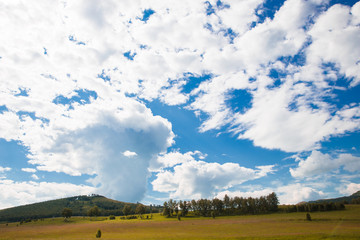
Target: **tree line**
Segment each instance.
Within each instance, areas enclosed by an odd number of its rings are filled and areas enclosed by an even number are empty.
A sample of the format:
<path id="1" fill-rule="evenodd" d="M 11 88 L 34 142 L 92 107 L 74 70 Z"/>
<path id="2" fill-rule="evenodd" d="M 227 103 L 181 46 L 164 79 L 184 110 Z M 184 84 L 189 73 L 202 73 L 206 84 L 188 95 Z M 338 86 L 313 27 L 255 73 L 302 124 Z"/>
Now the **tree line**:
<path id="1" fill-rule="evenodd" d="M 134 212 L 131 206 L 132 205 L 127 204 L 123 206 L 122 213 L 125 217 L 124 219 L 128 217 L 130 214 L 134 214 L 134 213 L 140 216 L 141 216 L 146 213 L 150 213 L 149 212 L 145 205 L 141 204 L 138 204 Z M 93 206 L 95 207 L 90 208 L 87 213 L 88 216 L 91 217 L 95 216 L 96 217 L 101 215 L 101 211 L 98 206 Z M 71 208 L 67 208 L 67 207 L 62 210 L 62 215 L 65 219 L 66 220 L 70 218 L 71 217 L 73 213 Z M 112 217 L 114 217 L 114 215 L 109 215 Z"/>
<path id="2" fill-rule="evenodd" d="M 175 216 L 187 216 L 190 211 L 195 215 L 200 216 L 212 216 L 212 217 L 224 215 L 235 215 L 254 214 L 258 214 L 269 213 L 278 211 L 278 207 L 279 201 L 275 193 L 271 193 L 271 194 L 257 198 L 248 197 L 248 198 L 241 197 L 237 197 L 232 198 L 227 195 L 225 195 L 223 199 L 215 198 L 211 200 L 209 199 L 203 199 L 187 201 L 178 201 L 170 199 L 169 201 L 165 201 L 163 205 L 163 210 L 162 214 L 167 217 Z"/>
<path id="3" fill-rule="evenodd" d="M 360 196 L 359 198 L 355 198 L 351 200 L 351 204 L 360 204 Z"/>
<path id="4" fill-rule="evenodd" d="M 345 205 L 343 203 L 335 202 L 325 202 L 321 203 L 308 203 L 293 205 L 286 205 L 283 209 L 283 211 L 288 212 L 307 212 L 326 211 L 343 210 L 345 209 Z"/>

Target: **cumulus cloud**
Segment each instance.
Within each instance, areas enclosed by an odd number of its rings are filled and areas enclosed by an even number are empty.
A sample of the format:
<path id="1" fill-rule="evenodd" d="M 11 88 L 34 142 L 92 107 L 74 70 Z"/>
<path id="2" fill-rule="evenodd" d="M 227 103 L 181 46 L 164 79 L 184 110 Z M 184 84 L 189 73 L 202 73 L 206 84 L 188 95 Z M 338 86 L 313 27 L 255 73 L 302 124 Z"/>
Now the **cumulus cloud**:
<path id="1" fill-rule="evenodd" d="M 156 157 L 158 153 L 163 152 L 172 142 L 173 134 L 171 130 L 171 124 L 163 118 L 153 116 L 150 111 L 140 112 L 133 110 L 131 111 L 119 110 L 114 113 L 101 111 L 98 114 L 98 119 L 92 119 L 91 124 L 76 130 L 69 130 L 61 132 L 50 145 L 42 146 L 41 152 L 32 153 L 30 163 L 37 165 L 37 169 L 45 171 L 49 171 L 64 172 L 71 175 L 80 175 L 85 174 L 96 175 L 89 181 L 99 188 L 99 192 L 108 196 L 126 201 L 135 201 L 140 199 L 144 196 L 146 189 L 146 181 L 148 173 L 147 169 L 151 159 Z M 70 123 L 79 121 L 81 119 L 76 118 L 69 119 Z M 91 114 L 96 114 L 95 109 Z"/>
<path id="2" fill-rule="evenodd" d="M 230 190 L 220 192 L 215 196 L 218 198 L 223 198 L 226 194 L 231 197 L 236 197 L 234 196 L 243 197 L 256 197 L 265 196 L 273 192 L 277 194 L 280 204 L 296 204 L 303 201 L 308 201 L 322 199 L 327 195 L 322 191 L 318 189 L 308 185 L 300 183 L 290 183 L 290 184 L 264 188 L 262 187 L 253 187 L 251 191 L 228 191 Z"/>
<path id="3" fill-rule="evenodd" d="M 5 173 L 6 172 L 11 171 L 11 168 L 9 167 L 1 167 L 0 165 L 0 180 L 3 179 L 5 179 L 6 178 Z"/>
<path id="4" fill-rule="evenodd" d="M 357 22 L 360 15 L 358 11 L 359 3 L 357 3 L 352 8 L 338 4 L 333 6 L 318 18 L 309 33 L 312 39 L 312 43 L 307 50 L 307 60 L 309 65 L 318 66 L 319 68 L 322 63 L 334 63 L 339 69 L 341 74 L 352 79 L 352 85 L 354 86 L 360 83 L 360 71 L 359 60 L 360 48 L 357 43 L 360 41 L 360 29 Z"/>
<path id="5" fill-rule="evenodd" d="M 0 173 L 5 173 L 3 172 L 9 171 L 12 169 L 8 167 L 1 167 L 0 165 Z"/>
<path id="6" fill-rule="evenodd" d="M 223 199 L 225 195 L 228 195 L 230 197 L 242 197 L 246 198 L 251 197 L 259 197 L 268 195 L 272 193 L 274 191 L 269 188 L 267 188 L 265 189 L 253 191 L 227 191 L 229 190 L 220 192 L 214 197 L 221 199 Z"/>
<path id="7" fill-rule="evenodd" d="M 22 168 L 21 170 L 25 172 L 32 173 L 33 173 L 37 172 L 37 170 L 33 168 Z"/>
<path id="8" fill-rule="evenodd" d="M 223 5 L 227 5 L 230 7 L 216 11 L 216 14 L 219 18 L 223 24 L 222 28 L 226 27 L 230 28 L 235 32 L 240 35 L 241 35 L 245 32 L 250 29 L 251 22 L 255 22 L 258 20 L 256 14 L 256 9 L 265 1 L 261 0 L 246 0 L 244 1 L 223 1 Z M 216 1 L 210 1 L 215 5 L 216 5 Z M 218 27 L 221 28 L 221 25 Z"/>
<path id="9" fill-rule="evenodd" d="M 39 180 L 39 178 L 36 174 L 32 174 L 31 177 L 31 178 L 35 180 Z"/>
<path id="10" fill-rule="evenodd" d="M 350 154 L 345 153 L 339 154 L 335 156 L 331 156 L 330 154 L 324 154 L 319 151 L 314 151 L 305 159 L 299 159 L 298 168 L 290 168 L 290 172 L 293 177 L 299 178 L 303 178 L 317 176 L 329 173 L 333 171 L 338 170 L 341 166 L 345 170 L 352 173 L 360 171 L 360 157 L 357 157 Z"/>
<path id="11" fill-rule="evenodd" d="M 197 112 L 202 111 L 210 117 L 200 126 L 200 132 L 229 126 L 242 139 L 251 139 L 256 146 L 287 151 L 303 151 L 317 148 L 319 143 L 330 136 L 358 129 L 359 122 L 349 115 L 344 118 L 341 111 L 332 111 L 333 107 L 325 102 L 318 93 L 323 92 L 328 85 L 324 80 L 329 73 L 323 74 L 322 63 L 334 63 L 338 71 L 332 70 L 353 79 L 352 85 L 357 85 L 359 48 L 357 42 L 359 4 L 355 4 L 352 8 L 336 5 L 322 12 L 323 1 L 290 0 L 285 2 L 272 18 L 259 23 L 257 13 L 263 1 L 253 0 L 238 2 L 223 2 L 227 7 L 219 8 L 214 0 L 208 3 L 187 1 L 169 4 L 165 2 L 151 1 L 147 3 L 139 1 L 107 1 L 101 4 L 95 4 L 91 1 L 67 2 L 60 4 L 38 2 L 36 8 L 15 1 L 8 6 L 18 10 L 4 12 L 3 24 L 12 26 L 2 35 L 1 42 L 4 47 L 1 57 L 4 78 L 16 80 L 1 83 L 4 90 L 0 97 L 11 111 L 0 114 L 5 127 L 9 121 L 16 124 L 1 131 L 4 139 L 14 139 L 23 125 L 13 114 L 20 111 L 34 112 L 38 121 L 57 117 L 78 104 L 54 106 L 53 100 L 58 97 L 71 98 L 79 88 L 92 90 L 103 97 L 118 91 L 124 94 L 134 94 L 148 101 L 157 98 L 169 105 L 188 104 L 187 108 Z M 304 55 L 305 61 L 304 66 L 289 64 L 280 68 L 289 76 L 281 79 L 284 84 L 270 89 L 275 80 L 268 77 L 269 71 L 282 63 L 278 58 Z M 232 98 L 231 93 L 240 89 L 246 91 L 251 95 L 251 105 L 243 115 L 225 103 Z M 190 95 L 182 91 L 187 82 L 183 80 L 184 74 L 190 73 L 201 76 L 204 72 L 211 73 L 214 77 L 193 90 Z M 144 9 L 152 9 L 155 13 L 145 22 L 141 21 Z M 30 16 L 41 16 L 47 20 L 42 25 L 30 24 L 37 20 Z M 228 28 L 234 31 L 233 44 L 229 44 Z M 15 96 L 19 89 L 27 89 L 27 96 Z M 214 14 L 207 14 L 208 4 L 213 4 Z M 42 32 L 53 31 L 51 36 L 44 38 Z M 22 38 L 20 32 L 26 34 L 35 38 Z M 313 83 L 317 86 L 302 84 L 301 80 Z M 133 57 L 129 59 L 123 55 L 129 51 Z M 309 104 L 315 101 L 317 108 L 313 109 Z M 16 18 L 16 14 L 21 14 L 24 18 Z M 108 82 L 104 83 L 99 74 Z M 300 126 L 303 131 L 296 131 Z"/>
<path id="12" fill-rule="evenodd" d="M 127 151 L 123 152 L 123 155 L 126 157 L 132 157 L 137 156 L 137 153 L 135 152 L 131 152 L 133 151 L 125 150 Z"/>
<path id="13" fill-rule="evenodd" d="M 297 184 L 292 184 L 285 186 L 283 186 L 276 189 L 279 193 L 279 197 L 280 203 L 285 204 L 296 204 L 300 202 L 305 201 L 316 200 L 321 199 L 325 196 L 324 192 L 308 186 L 300 184 L 301 183 L 295 183 Z"/>
<path id="14" fill-rule="evenodd" d="M 0 69 L 2 80 L 0 84 L 0 101 L 5 109 L 0 111 L 0 137 L 8 141 L 15 140 L 29 149 L 28 158 L 37 170 L 61 172 L 72 175 L 92 174 L 91 182 L 103 193 L 116 197 L 127 195 L 129 200 L 140 200 L 144 193 L 148 171 L 159 171 L 154 187 L 161 191 L 169 190 L 176 196 L 203 196 L 235 184 L 215 169 L 220 169 L 232 175 L 231 167 L 238 169 L 243 177 L 234 177 L 240 182 L 257 178 L 271 170 L 265 168 L 247 169 L 233 163 L 219 164 L 200 161 L 205 156 L 194 151 L 183 154 L 175 152 L 165 153 L 174 140 L 170 122 L 160 116 L 156 116 L 140 101 L 157 99 L 168 105 L 181 105 L 197 113 L 204 113 L 209 117 L 201 121 L 200 132 L 227 129 L 241 139 L 249 139 L 257 146 L 291 152 L 319 149 L 321 142 L 329 137 L 359 130 L 360 103 L 338 107 L 325 100 L 334 95 L 329 83 L 343 74 L 352 84 L 341 88 L 343 92 L 359 84 L 359 8 L 359 2 L 350 8 L 338 4 L 326 10 L 324 1 L 287 0 L 272 19 L 268 18 L 260 22 L 258 16 L 264 0 L 224 1 L 224 7 L 217 7 L 216 1 L 116 1 L 110 0 L 99 3 L 92 1 L 50 1 L 25 2 L 16 0 L 0 3 L 1 28 L 0 45 Z M 350 172 L 358 167 L 357 160 L 343 154 L 338 160 L 321 158 L 323 162 L 333 163 Z M 229 104 L 235 90 L 246 92 L 250 104 L 240 111 Z M 306 172 L 314 174 L 320 171 L 310 158 L 293 170 L 294 176 L 305 176 Z M 180 177 L 199 173 L 200 178 L 187 180 L 196 183 L 194 189 L 184 189 L 187 182 Z M 210 75 L 210 79 L 199 84 L 186 78 L 189 74 L 193 76 Z M 147 21 L 142 20 L 146 8 L 154 11 Z M 273 69 L 280 73 L 278 80 L 270 76 Z M 194 84 L 190 93 L 183 90 L 188 84 Z M 303 60 L 299 63 L 289 60 L 297 56 Z M 214 181 L 203 175 L 202 171 L 214 176 Z M 213 6 L 213 13 L 209 14 L 209 3 Z M 235 103 L 242 104 L 242 100 L 235 99 Z M 173 171 L 163 169 L 175 167 Z M 205 180 L 211 183 L 206 187 Z"/>
<path id="15" fill-rule="evenodd" d="M 166 168 L 170 168 L 180 164 L 185 163 L 191 161 L 195 161 L 196 159 L 197 158 L 202 160 L 206 158 L 207 155 L 202 153 L 199 151 L 191 151 L 184 153 L 184 154 L 176 150 L 177 151 L 173 151 L 159 154 L 157 158 L 152 161 L 150 165 L 150 171 L 156 172 Z"/>
<path id="16" fill-rule="evenodd" d="M 0 201 L 0 209 L 21 205 L 49 200 L 66 197 L 77 195 L 85 195 L 90 194 L 95 192 L 95 188 L 89 186 L 83 185 L 78 185 L 67 183 L 38 182 L 17 182 L 9 180 L 0 180 L 0 186 L 2 190 L 0 193 L 0 197 L 3 201 Z"/>
<path id="17" fill-rule="evenodd" d="M 243 183 L 247 181 L 263 177 L 272 172 L 273 166 L 262 167 L 258 167 L 258 169 L 253 169 L 242 167 L 236 163 L 226 163 L 222 164 L 216 163 L 210 163 L 202 161 L 190 160 L 174 167 L 172 171 L 167 169 L 156 174 L 156 178 L 152 183 L 154 191 L 165 192 L 170 192 L 170 198 L 199 198 L 212 196 L 217 192 L 225 190 L 229 188 Z"/>
<path id="18" fill-rule="evenodd" d="M 212 49 L 206 52 L 204 61 L 217 61 L 225 51 L 225 58 L 235 64 L 232 69 L 226 69 L 227 74 L 218 72 L 216 66 L 212 67 L 214 73 L 219 75 L 203 83 L 191 93 L 197 98 L 190 105 L 189 109 L 206 113 L 209 117 L 203 123 L 199 130 L 204 131 L 230 126 L 230 131 L 235 133 L 239 139 L 251 139 L 256 146 L 271 149 L 278 149 L 289 152 L 296 152 L 316 149 L 320 147 L 319 143 L 331 136 L 339 135 L 359 129 L 358 105 L 345 105 L 340 109 L 326 100 L 334 96 L 327 80 L 336 81 L 341 73 L 353 81 L 348 89 L 358 84 L 357 77 L 359 76 L 358 65 L 359 47 L 354 34 L 358 36 L 359 26 L 354 24 L 358 8 L 357 3 L 351 8 L 340 5 L 336 5 L 323 12 L 319 11 L 322 1 L 311 1 L 291 0 L 284 3 L 272 20 L 268 19 L 234 39 L 234 43 L 237 48 L 224 48 L 220 51 L 210 55 Z M 228 106 L 227 101 L 232 98 L 231 94 L 233 90 L 243 90 L 249 93 L 251 104 L 243 113 Z M 304 62 L 287 62 L 280 59 L 284 57 L 290 59 L 295 56 L 304 59 Z M 270 73 L 275 70 L 280 74 L 278 79 L 271 77 Z M 324 68 L 324 64 L 334 64 L 335 68 L 329 67 Z M 345 50 L 340 46 L 346 45 Z M 335 20 L 337 24 L 330 24 Z M 226 67 L 232 66 L 229 62 Z"/>
<path id="19" fill-rule="evenodd" d="M 357 192 L 358 191 L 360 191 L 360 184 L 355 183 L 351 182 L 346 182 L 342 184 L 342 186 L 337 189 L 340 193 L 345 195 L 348 196 L 353 194 Z"/>

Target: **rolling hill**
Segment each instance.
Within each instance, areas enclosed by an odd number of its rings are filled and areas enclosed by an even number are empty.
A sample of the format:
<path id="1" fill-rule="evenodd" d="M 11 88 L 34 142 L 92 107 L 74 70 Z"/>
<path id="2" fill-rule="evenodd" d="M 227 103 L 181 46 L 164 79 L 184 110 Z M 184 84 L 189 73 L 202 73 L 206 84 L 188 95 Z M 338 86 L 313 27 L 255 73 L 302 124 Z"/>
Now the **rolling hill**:
<path id="1" fill-rule="evenodd" d="M 314 201 L 309 202 L 312 203 L 317 203 L 332 202 L 336 203 L 337 202 L 347 203 L 351 203 L 353 199 L 357 199 L 360 198 L 360 191 L 358 191 L 353 194 L 349 196 L 346 196 L 337 198 L 329 199 L 322 199 Z"/>
<path id="2" fill-rule="evenodd" d="M 89 209 L 95 206 L 99 208 L 101 215 L 105 216 L 114 215 L 123 215 L 122 211 L 123 207 L 127 204 L 131 206 L 132 212 L 134 212 L 138 204 L 122 202 L 110 199 L 100 195 L 93 195 L 89 196 L 78 196 L 53 200 L 37 203 L 15 207 L 0 210 L 0 222 L 11 222 L 24 220 L 29 219 L 37 219 L 53 217 L 60 217 L 63 209 L 65 208 L 69 208 L 72 210 L 73 216 L 86 216 Z M 146 208 L 147 212 L 158 212 L 160 207 L 147 206 Z"/>
<path id="3" fill-rule="evenodd" d="M 129 203 L 113 200 L 100 195 L 94 195 L 88 196 L 82 195 L 84 196 L 77 196 L 42 202 L 0 210 L 0 222 L 12 222 L 30 219 L 36 219 L 56 217 L 60 217 L 64 208 L 71 208 L 73 216 L 87 216 L 88 210 L 97 205 L 102 216 L 117 215 L 115 216 L 123 215 L 122 210 L 126 204 L 130 205 L 133 213 L 134 213 L 136 208 L 139 203 Z M 360 199 L 360 190 L 350 196 L 341 197 L 332 199 L 323 199 L 315 201 L 311 201 L 310 203 L 338 202 L 347 203 L 351 203 L 353 199 Z M 155 213 L 160 211 L 163 207 L 159 206 L 150 206 L 146 206 L 146 213 L 152 212 Z"/>

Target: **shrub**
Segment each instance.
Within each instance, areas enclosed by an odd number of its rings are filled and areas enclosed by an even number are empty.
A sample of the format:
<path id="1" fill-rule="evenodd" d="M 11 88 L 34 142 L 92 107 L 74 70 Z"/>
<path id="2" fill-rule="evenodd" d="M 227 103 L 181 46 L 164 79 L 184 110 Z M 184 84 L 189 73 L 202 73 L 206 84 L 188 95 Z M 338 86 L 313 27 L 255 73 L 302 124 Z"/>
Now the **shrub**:
<path id="1" fill-rule="evenodd" d="M 311 221 L 311 218 L 310 213 L 307 213 L 306 215 L 306 219 L 307 221 Z"/>
<path id="2" fill-rule="evenodd" d="M 101 238 L 101 231 L 102 230 L 98 229 L 96 234 L 96 238 Z"/>
<path id="3" fill-rule="evenodd" d="M 115 216 L 114 215 L 110 215 L 109 218 L 109 220 L 115 220 Z"/>

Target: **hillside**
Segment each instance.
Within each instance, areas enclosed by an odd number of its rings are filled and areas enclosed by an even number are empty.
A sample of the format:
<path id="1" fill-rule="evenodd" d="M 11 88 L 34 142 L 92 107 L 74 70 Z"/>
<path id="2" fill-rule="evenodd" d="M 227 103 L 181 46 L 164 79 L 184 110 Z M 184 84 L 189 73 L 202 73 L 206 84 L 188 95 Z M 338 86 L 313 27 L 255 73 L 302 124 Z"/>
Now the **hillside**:
<path id="1" fill-rule="evenodd" d="M 340 198 L 326 199 L 322 199 L 314 201 L 309 202 L 312 203 L 317 203 L 330 202 L 334 202 L 334 203 L 338 202 L 347 203 L 351 203 L 353 199 L 357 199 L 360 198 L 360 191 L 358 191 L 353 194 L 349 196 L 339 197 Z"/>
<path id="2" fill-rule="evenodd" d="M 114 215 L 122 215 L 122 210 L 126 203 L 131 206 L 133 212 L 135 211 L 137 204 L 131 203 L 127 203 L 106 198 L 106 197 L 98 195 L 92 195 L 90 196 L 78 196 L 53 200 L 21 206 L 0 210 L 0 222 L 10 222 L 23 220 L 28 219 L 36 219 L 54 217 L 60 217 L 63 209 L 66 207 L 71 209 L 73 213 L 73 216 L 86 216 L 89 209 L 95 206 L 99 207 L 101 215 L 105 216 Z M 158 207 L 153 207 L 151 212 L 158 212 Z M 150 207 L 146 207 L 147 211 L 150 212 Z"/>

